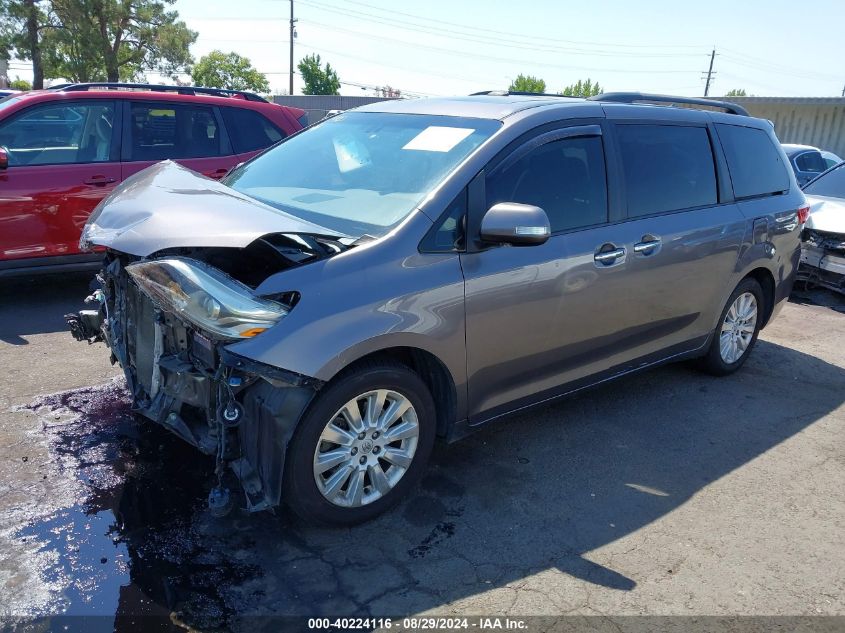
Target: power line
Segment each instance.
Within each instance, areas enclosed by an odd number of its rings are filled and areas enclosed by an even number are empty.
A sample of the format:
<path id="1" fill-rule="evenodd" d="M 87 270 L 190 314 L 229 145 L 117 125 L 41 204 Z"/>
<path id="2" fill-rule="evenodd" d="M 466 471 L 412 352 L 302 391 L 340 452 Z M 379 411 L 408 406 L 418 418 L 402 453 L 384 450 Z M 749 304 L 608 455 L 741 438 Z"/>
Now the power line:
<path id="1" fill-rule="evenodd" d="M 421 70 L 409 68 L 407 65 L 396 65 L 386 64 L 381 61 L 349 54 L 349 53 L 326 48 L 321 46 L 314 46 L 304 42 L 299 42 L 304 46 L 316 52 L 336 55 L 342 58 L 346 58 L 373 64 L 380 67 L 384 67 L 429 76 L 468 82 L 475 83 L 481 86 L 488 85 L 496 85 L 498 81 L 492 81 L 488 82 L 477 77 L 473 78 L 436 72 L 432 72 L 428 70 Z"/>
<path id="2" fill-rule="evenodd" d="M 422 21 L 445 25 L 455 28 L 462 29 L 471 33 L 486 32 L 497 36 L 497 41 L 501 40 L 498 36 L 518 37 L 532 41 L 542 40 L 556 43 L 565 42 L 563 43 L 591 46 L 596 42 L 569 40 L 558 37 L 546 37 L 533 35 L 523 35 L 509 31 L 504 31 L 485 28 L 474 25 L 468 25 L 458 24 L 452 21 L 442 20 L 421 15 L 408 13 L 392 9 L 386 9 L 362 2 L 351 0 L 347 0 L 348 3 L 361 6 L 384 13 L 399 15 Z M 671 48 L 686 49 L 701 48 L 697 45 L 685 44 L 681 45 L 661 44 L 637 44 L 601 43 L 599 46 L 629 48 Z M 364 15 L 373 16 L 363 12 L 325 3 L 320 3 L 324 6 L 349 12 L 354 12 Z M 385 19 L 391 19 L 399 21 L 395 18 L 388 18 L 384 16 L 376 16 Z M 414 24 L 414 22 L 402 21 L 407 24 Z"/>
<path id="3" fill-rule="evenodd" d="M 640 69 L 573 66 L 521 59 L 507 58 L 456 50 L 387 37 L 374 35 L 351 29 L 333 26 L 310 20 L 301 19 L 302 24 L 309 24 L 333 31 L 346 33 L 360 37 L 384 41 L 408 47 L 414 47 L 460 57 L 471 57 L 488 61 L 519 64 L 529 66 L 541 66 L 565 70 L 574 70 L 592 72 L 666 74 L 683 74 L 697 72 L 692 70 L 678 70 L 658 69 L 650 70 Z"/>
<path id="4" fill-rule="evenodd" d="M 688 57 L 697 56 L 697 53 L 677 53 L 665 52 L 655 53 L 576 48 L 544 44 L 539 45 L 535 42 L 523 42 L 516 40 L 481 35 L 475 32 L 467 33 L 459 30 L 419 24 L 338 7 L 313 0 L 301 0 L 304 5 L 323 11 L 371 23 L 375 23 L 429 35 L 474 43 L 494 45 L 500 48 L 508 48 L 542 52 L 556 52 L 574 54 L 587 54 L 597 56 L 617 57 L 623 54 L 628 57 L 665 58 Z"/>
<path id="5" fill-rule="evenodd" d="M 814 76 L 821 79 L 833 79 L 838 80 L 842 78 L 836 74 L 821 73 L 816 71 L 787 66 L 778 63 L 774 63 L 770 60 L 759 58 L 731 49 L 722 47 L 723 53 L 727 53 L 724 57 L 733 59 L 739 63 L 744 64 L 759 69 L 766 69 L 783 74 L 790 74 L 802 77 Z"/>

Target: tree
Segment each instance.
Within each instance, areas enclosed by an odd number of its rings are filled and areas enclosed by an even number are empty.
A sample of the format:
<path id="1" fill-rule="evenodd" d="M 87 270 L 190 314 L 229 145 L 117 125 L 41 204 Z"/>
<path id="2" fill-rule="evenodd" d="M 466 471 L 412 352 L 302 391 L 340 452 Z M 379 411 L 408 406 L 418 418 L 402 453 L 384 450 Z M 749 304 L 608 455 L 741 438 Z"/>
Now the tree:
<path id="1" fill-rule="evenodd" d="M 32 61 L 33 71 L 33 86 L 37 89 L 43 88 L 45 74 L 43 51 L 51 46 L 45 42 L 54 26 L 50 3 L 39 0 L 0 0 L 0 56 L 8 59 L 12 50 L 18 58 Z"/>
<path id="2" fill-rule="evenodd" d="M 176 0 L 52 0 L 52 8 L 61 27 L 55 30 L 56 43 L 49 55 L 54 74 L 75 81 L 88 81 L 102 79 L 113 82 L 139 78 L 147 70 L 155 70 L 163 74 L 172 74 L 182 70 L 193 62 L 188 48 L 196 41 L 197 33 L 188 29 L 185 23 L 178 19 L 178 12 L 166 9 Z"/>
<path id="3" fill-rule="evenodd" d="M 303 90 L 303 94 L 310 95 L 339 95 L 340 81 L 336 72 L 327 61 L 324 71 L 321 65 L 321 59 L 319 54 L 312 54 L 303 58 L 298 65 L 298 69 L 305 85 Z"/>
<path id="4" fill-rule="evenodd" d="M 746 89 L 731 89 L 724 95 L 727 97 L 742 97 L 747 96 Z"/>
<path id="5" fill-rule="evenodd" d="M 509 87 L 509 91 L 518 92 L 544 93 L 546 88 L 545 80 L 533 76 L 527 75 L 519 74 Z"/>
<path id="6" fill-rule="evenodd" d="M 565 87 L 561 94 L 565 96 L 582 97 L 589 97 L 601 94 L 603 90 L 597 81 L 594 85 L 589 77 L 586 81 L 579 80 L 574 84 Z"/>
<path id="7" fill-rule="evenodd" d="M 18 77 L 17 77 L 9 83 L 9 89 L 27 91 L 32 89 L 32 85 L 27 81 Z"/>
<path id="8" fill-rule="evenodd" d="M 236 90 L 248 90 L 261 93 L 269 93 L 270 87 L 267 78 L 252 66 L 250 60 L 234 52 L 226 53 L 219 50 L 215 50 L 200 59 L 191 71 L 192 80 L 195 85 Z"/>

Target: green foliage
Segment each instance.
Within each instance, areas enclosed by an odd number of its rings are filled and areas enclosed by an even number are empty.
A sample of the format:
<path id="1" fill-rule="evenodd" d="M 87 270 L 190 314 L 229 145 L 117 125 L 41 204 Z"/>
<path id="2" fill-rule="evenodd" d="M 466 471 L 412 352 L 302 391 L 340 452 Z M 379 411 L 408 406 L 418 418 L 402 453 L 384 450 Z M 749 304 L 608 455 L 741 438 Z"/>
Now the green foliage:
<path id="1" fill-rule="evenodd" d="M 167 9 L 176 0 L 0 0 L 0 50 L 13 51 L 16 57 L 33 61 L 33 71 L 38 85 L 38 67 L 43 68 L 43 76 L 79 82 L 103 80 L 122 81 L 141 79 L 149 69 L 172 75 L 193 63 L 188 47 L 198 38 L 178 17 L 178 12 Z"/>
<path id="2" fill-rule="evenodd" d="M 561 94 L 565 96 L 580 97 L 589 97 L 598 95 L 602 93 L 603 89 L 598 82 L 592 83 L 591 79 L 587 78 L 585 81 L 579 80 L 574 84 L 565 87 Z"/>
<path id="3" fill-rule="evenodd" d="M 746 89 L 731 89 L 724 95 L 727 97 L 742 97 L 747 96 Z"/>
<path id="4" fill-rule="evenodd" d="M 305 85 L 303 90 L 303 94 L 310 95 L 339 95 L 340 83 L 337 73 L 327 62 L 324 70 L 321 65 L 321 59 L 319 54 L 312 54 L 303 58 L 299 63 L 297 67 Z"/>
<path id="5" fill-rule="evenodd" d="M 226 53 L 219 50 L 215 50 L 200 59 L 191 71 L 192 80 L 195 85 L 236 90 L 247 90 L 266 94 L 270 89 L 267 78 L 253 67 L 249 59 L 234 52 Z"/>
<path id="6" fill-rule="evenodd" d="M 30 82 L 17 77 L 9 83 L 9 87 L 14 90 L 18 90 L 27 91 L 32 89 L 32 86 Z"/>
<path id="7" fill-rule="evenodd" d="M 0 0 L 0 57 L 8 59 L 14 54 L 17 58 L 32 61 L 33 69 L 33 87 L 43 88 L 44 70 L 42 51 L 51 46 L 49 38 L 56 26 L 51 9 L 51 3 L 43 0 Z"/>
<path id="8" fill-rule="evenodd" d="M 544 80 L 530 75 L 519 74 L 509 87 L 509 91 L 539 93 L 544 93 L 546 88 L 546 84 Z"/>

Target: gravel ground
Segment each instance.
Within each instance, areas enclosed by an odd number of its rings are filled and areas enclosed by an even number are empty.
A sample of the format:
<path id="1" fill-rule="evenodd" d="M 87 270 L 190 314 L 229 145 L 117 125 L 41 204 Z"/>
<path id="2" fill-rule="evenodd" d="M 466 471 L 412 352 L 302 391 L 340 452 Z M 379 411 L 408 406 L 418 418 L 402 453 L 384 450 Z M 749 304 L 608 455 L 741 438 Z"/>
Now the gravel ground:
<path id="1" fill-rule="evenodd" d="M 133 630 L 140 616 L 160 616 L 159 627 L 260 629 L 239 619 L 241 615 L 396 615 L 430 613 L 453 615 L 845 615 L 845 319 L 843 298 L 823 291 L 801 293 L 763 333 L 751 358 L 739 374 L 721 379 L 701 375 L 686 365 L 668 366 L 604 386 L 559 403 L 523 412 L 451 446 L 438 446 L 429 473 L 415 494 L 383 518 L 351 530 L 316 529 L 302 525 L 286 511 L 212 519 L 203 508 L 214 464 L 173 436 L 130 415 L 118 371 L 109 365 L 105 346 L 77 344 L 64 329 L 62 313 L 76 309 L 87 288 L 86 276 L 0 284 L 0 591 L 0 615 L 39 619 L 49 615 L 91 616 L 106 629 Z"/>

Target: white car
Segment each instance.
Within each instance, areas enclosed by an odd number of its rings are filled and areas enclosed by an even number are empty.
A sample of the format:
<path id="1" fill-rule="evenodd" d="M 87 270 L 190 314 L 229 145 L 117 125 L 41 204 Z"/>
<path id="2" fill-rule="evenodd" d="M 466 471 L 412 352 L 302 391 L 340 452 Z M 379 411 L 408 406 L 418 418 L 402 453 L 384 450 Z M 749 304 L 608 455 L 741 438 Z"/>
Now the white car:
<path id="1" fill-rule="evenodd" d="M 825 287 L 845 294 L 845 162 L 827 171 L 804 187 L 804 191 L 810 207 L 810 215 L 805 223 L 802 238 L 802 253 L 798 276 Z"/>

